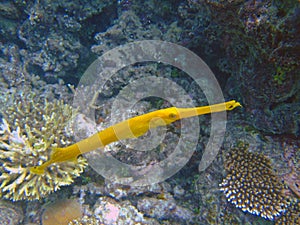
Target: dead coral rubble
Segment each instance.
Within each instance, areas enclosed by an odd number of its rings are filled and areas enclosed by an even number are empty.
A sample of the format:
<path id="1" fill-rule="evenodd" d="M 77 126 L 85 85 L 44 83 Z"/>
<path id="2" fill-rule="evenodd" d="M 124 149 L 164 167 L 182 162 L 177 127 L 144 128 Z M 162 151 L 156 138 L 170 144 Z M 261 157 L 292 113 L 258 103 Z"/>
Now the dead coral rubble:
<path id="1" fill-rule="evenodd" d="M 287 208 L 289 204 L 288 200 L 284 195 L 285 186 L 280 181 L 273 171 L 270 160 L 261 154 L 248 152 L 248 146 L 242 144 L 237 147 L 230 150 L 226 157 L 225 168 L 228 174 L 220 185 L 220 190 L 224 192 L 228 201 L 234 204 L 237 208 L 241 208 L 244 212 L 249 212 L 267 219 L 273 219 L 277 216 L 281 215 Z"/>

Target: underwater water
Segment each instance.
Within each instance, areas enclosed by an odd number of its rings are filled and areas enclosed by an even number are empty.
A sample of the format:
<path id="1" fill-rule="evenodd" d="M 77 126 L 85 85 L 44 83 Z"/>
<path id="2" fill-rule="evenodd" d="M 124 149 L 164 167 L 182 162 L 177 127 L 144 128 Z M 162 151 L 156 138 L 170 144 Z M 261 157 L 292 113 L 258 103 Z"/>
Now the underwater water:
<path id="1" fill-rule="evenodd" d="M 300 65 L 300 21 L 300 4 L 298 0 L 280 1 L 244 1 L 192 0 L 158 1 L 152 0 L 32 1 L 6 1 L 0 3 L 0 178 L 0 225 L 41 225 L 56 224 L 60 225 L 133 224 L 190 224 L 211 225 L 240 224 L 252 225 L 273 224 L 300 225 L 300 138 Z"/>

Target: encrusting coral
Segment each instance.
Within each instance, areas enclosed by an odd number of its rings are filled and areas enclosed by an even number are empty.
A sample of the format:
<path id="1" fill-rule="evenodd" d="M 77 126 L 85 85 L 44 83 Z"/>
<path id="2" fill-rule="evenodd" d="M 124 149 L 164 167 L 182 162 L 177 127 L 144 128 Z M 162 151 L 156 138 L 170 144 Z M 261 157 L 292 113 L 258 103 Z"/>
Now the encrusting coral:
<path id="1" fill-rule="evenodd" d="M 8 199 L 17 200 L 30 200 L 39 199 L 54 191 L 58 190 L 62 186 L 71 184 L 75 177 L 79 176 L 87 164 L 85 159 L 78 157 L 78 163 L 68 162 L 51 165 L 43 175 L 36 175 L 29 172 L 28 167 L 35 165 L 39 165 L 48 160 L 50 156 L 52 147 L 67 145 L 73 141 L 68 132 L 69 122 L 72 117 L 72 107 L 57 100 L 49 101 L 37 96 L 33 94 L 23 94 L 25 93 L 7 97 L 14 99 L 7 103 L 7 109 L 2 112 L 3 119 L 0 128 L 0 162 L 2 166 L 0 169 L 0 187 L 1 191 L 0 196 Z"/>
<path id="2" fill-rule="evenodd" d="M 273 171 L 270 160 L 261 154 L 248 152 L 248 146 L 241 143 L 237 147 L 230 150 L 225 159 L 225 168 L 228 174 L 220 185 L 220 190 L 224 192 L 228 201 L 234 204 L 237 208 L 241 208 L 242 210 L 271 220 L 280 215 L 286 210 L 289 204 L 289 200 L 284 195 L 285 186 L 280 181 Z"/>

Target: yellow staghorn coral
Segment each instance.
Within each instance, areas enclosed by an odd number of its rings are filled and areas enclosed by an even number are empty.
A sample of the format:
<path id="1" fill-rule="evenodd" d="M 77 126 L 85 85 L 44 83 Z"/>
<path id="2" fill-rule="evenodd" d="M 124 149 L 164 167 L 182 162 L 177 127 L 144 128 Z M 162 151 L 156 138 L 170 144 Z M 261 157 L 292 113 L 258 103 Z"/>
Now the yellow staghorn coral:
<path id="1" fill-rule="evenodd" d="M 36 164 L 40 165 L 49 159 L 52 146 L 53 147 L 69 144 L 73 141 L 68 134 L 67 127 L 72 115 L 72 107 L 57 100 L 50 102 L 32 94 L 24 95 L 14 96 L 13 103 L 7 107 L 7 109 L 3 114 L 2 124 L 0 127 L 0 162 L 2 166 L 0 169 L 0 187 L 1 191 L 0 195 L 7 199 L 18 200 L 33 200 L 42 198 L 54 191 L 56 191 L 62 186 L 71 184 L 76 177 L 83 171 L 87 164 L 85 159 L 79 158 L 77 163 L 67 162 L 57 165 L 53 164 L 46 170 L 44 175 L 41 176 L 30 173 L 27 168 Z"/>
<path id="2" fill-rule="evenodd" d="M 289 202 L 284 193 L 285 187 L 273 171 L 270 160 L 263 155 L 262 154 L 252 153 L 248 151 L 248 146 L 241 143 L 238 147 L 231 149 L 229 153 L 226 155 L 225 164 L 225 168 L 228 174 L 220 185 L 220 190 L 223 191 L 228 201 L 234 204 L 238 208 L 242 209 L 242 210 L 271 220 L 280 215 L 287 209 Z"/>

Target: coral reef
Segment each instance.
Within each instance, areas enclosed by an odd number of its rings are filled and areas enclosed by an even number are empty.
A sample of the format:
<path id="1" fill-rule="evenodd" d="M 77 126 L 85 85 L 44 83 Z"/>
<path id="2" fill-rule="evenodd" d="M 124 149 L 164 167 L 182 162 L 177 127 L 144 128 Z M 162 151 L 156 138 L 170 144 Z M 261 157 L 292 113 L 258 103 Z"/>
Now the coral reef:
<path id="1" fill-rule="evenodd" d="M 157 225 L 159 224 L 157 220 L 155 219 L 149 218 L 142 213 L 129 201 L 122 201 L 122 202 L 118 204 L 115 201 L 107 199 L 99 199 L 100 203 L 96 205 L 95 209 L 95 213 L 99 212 L 98 217 L 102 218 L 102 221 L 105 225 L 106 221 L 116 221 L 117 224 L 134 224 L 138 223 L 146 225 L 147 224 L 151 225 L 149 224 Z M 103 204 L 101 200 L 105 200 L 103 202 Z"/>
<path id="2" fill-rule="evenodd" d="M 119 17 L 110 28 L 95 35 L 96 44 L 92 46 L 91 50 L 98 55 L 116 46 L 137 40 L 152 39 L 159 39 L 181 44 L 195 50 L 210 66 L 216 70 L 216 76 L 222 86 L 226 86 L 227 93 L 232 96 L 240 96 L 247 109 L 245 118 L 258 129 L 270 133 L 299 135 L 299 120 L 298 113 L 300 109 L 299 98 L 299 81 L 298 76 L 299 66 L 299 55 L 296 50 L 299 46 L 296 35 L 299 30 L 299 22 L 296 18 L 299 12 L 297 1 L 288 1 L 288 3 L 275 2 L 249 1 L 199 1 L 195 0 L 170 7 L 166 3 L 165 9 L 172 8 L 168 16 L 164 18 L 163 22 L 158 20 L 159 16 L 163 17 L 165 13 L 159 10 L 152 12 L 149 8 L 156 3 L 150 1 L 141 8 L 138 1 L 126 2 L 126 10 L 121 11 Z M 174 12 L 178 12 L 176 20 L 173 20 Z M 148 13 L 155 14 L 150 19 Z M 121 4 L 125 5 L 124 0 Z"/>
<path id="3" fill-rule="evenodd" d="M 80 201 L 84 203 L 84 198 L 91 195 L 94 196 L 99 196 L 103 195 L 105 196 L 109 196 L 119 201 L 123 199 L 129 198 L 131 196 L 135 196 L 144 194 L 153 195 L 159 195 L 165 192 L 171 192 L 172 190 L 170 186 L 167 182 L 163 182 L 155 184 L 153 184 L 149 186 L 141 186 L 134 187 L 121 185 L 116 183 L 110 182 L 106 180 L 105 183 L 101 184 L 95 182 L 91 182 L 85 185 L 80 185 L 82 186 L 75 185 L 73 189 L 73 194 L 76 194 L 80 196 Z"/>
<path id="4" fill-rule="evenodd" d="M 300 109 L 299 100 L 299 71 L 300 63 L 298 51 L 299 47 L 299 42 L 297 37 L 299 32 L 299 10 L 299 2 L 295 1 L 218 1 L 189 1 L 191 10 L 199 9 L 202 14 L 203 7 L 210 12 L 208 17 L 210 21 L 205 29 L 201 26 L 194 32 L 203 33 L 210 38 L 203 44 L 199 42 L 199 49 L 209 49 L 207 63 L 218 68 L 219 72 L 220 80 L 226 82 L 226 90 L 229 95 L 234 96 L 241 96 L 243 104 L 247 109 L 247 115 L 245 118 L 258 129 L 270 133 L 299 135 L 299 116 L 297 116 Z"/>
<path id="5" fill-rule="evenodd" d="M 162 195 L 164 196 L 155 198 L 153 197 L 145 197 L 139 200 L 137 206 L 137 208 L 147 216 L 151 217 L 152 218 L 156 218 L 159 220 L 175 221 L 181 223 L 188 223 L 193 221 L 194 217 L 194 216 L 193 212 L 188 209 L 187 209 L 176 204 L 176 202 L 172 196 L 168 194 L 164 194 Z"/>
<path id="6" fill-rule="evenodd" d="M 11 1 L 2 1 L 0 4 L 0 13 L 1 17 L 0 24 L 1 29 L 0 36 L 1 42 L 6 39 L 16 41 L 17 37 L 18 25 L 16 22 L 16 21 L 20 16 L 20 14 L 17 8 Z"/>
<path id="7" fill-rule="evenodd" d="M 66 81 L 74 82 L 82 73 L 86 64 L 93 60 L 93 54 L 88 50 L 92 39 L 92 34 L 101 31 L 107 27 L 114 18 L 116 11 L 115 4 L 110 1 L 78 1 L 66 2 L 65 1 L 38 1 L 32 2 L 20 1 L 16 1 L 0 3 L 1 28 L 1 45 L 8 45 L 13 43 L 17 45 L 21 48 L 23 55 L 22 60 L 26 62 L 28 71 L 35 74 L 52 83 L 57 81 L 57 77 L 65 78 Z M 75 77 L 69 79 L 67 71 L 75 75 Z M 111 15 L 108 18 L 107 14 Z"/>
<path id="8" fill-rule="evenodd" d="M 290 173 L 285 174 L 281 176 L 283 180 L 296 196 L 298 196 L 299 199 L 300 197 L 300 169 L 295 167 L 296 166 L 292 166 L 291 171 Z"/>
<path id="9" fill-rule="evenodd" d="M 24 203 L 24 219 L 23 223 L 26 225 L 40 225 L 41 223 L 41 216 L 43 211 L 43 207 L 44 201 L 19 201 L 17 202 Z M 14 203 L 16 203 L 15 201 Z"/>
<path id="10" fill-rule="evenodd" d="M 63 199 L 50 204 L 45 206 L 45 209 L 42 216 L 42 225 L 52 225 L 56 224 L 63 225 L 67 225 L 72 221 L 76 219 L 80 219 L 81 218 L 83 213 L 81 205 L 76 199 Z"/>
<path id="11" fill-rule="evenodd" d="M 50 102 L 31 93 L 20 95 L 7 95 L 12 100 L 6 104 L 6 110 L 2 112 L 3 119 L 0 131 L 0 161 L 2 165 L 0 172 L 1 173 L 0 180 L 1 196 L 14 200 L 19 200 L 23 199 L 30 200 L 39 199 L 54 191 L 58 190 L 62 186 L 71 184 L 78 175 L 82 172 L 86 165 L 86 161 L 82 158 L 78 158 L 78 163 L 68 162 L 50 166 L 43 175 L 37 175 L 30 173 L 28 168 L 35 165 L 39 165 L 49 159 L 51 152 L 51 147 L 67 145 L 73 141 L 70 136 L 69 123 L 72 116 L 72 107 L 57 100 Z"/>
<path id="12" fill-rule="evenodd" d="M 28 53 L 27 58 L 28 64 L 31 71 L 52 82 L 56 80 L 56 77 L 63 77 L 69 80 L 73 80 L 66 78 L 69 72 L 75 74 L 74 80 L 76 76 L 78 77 L 82 71 L 79 67 L 79 62 L 82 67 L 92 57 L 88 49 L 91 39 L 91 33 L 98 32 L 105 28 L 113 18 L 108 18 L 104 19 L 107 12 L 103 12 L 104 10 L 111 11 L 111 16 L 116 13 L 110 7 L 114 4 L 109 1 L 97 1 L 92 2 L 88 1 L 74 1 L 70 2 L 60 1 L 42 1 L 18 3 L 11 4 L 16 11 L 19 19 L 17 24 L 17 28 L 15 32 L 19 42 L 23 42 Z M 13 21 L 6 16 L 7 20 L 11 21 L 12 25 L 17 23 Z M 5 37 L 4 41 L 9 41 Z"/>
<path id="13" fill-rule="evenodd" d="M 139 222 L 142 224 L 158 224 L 158 221 L 172 222 L 176 221 L 180 221 L 183 223 L 187 221 L 194 221 L 195 215 L 193 211 L 188 206 L 188 204 L 182 206 L 180 202 L 171 195 L 172 189 L 170 185 L 166 182 L 143 187 L 131 187 L 109 182 L 106 181 L 104 184 L 100 185 L 96 183 L 91 183 L 81 186 L 75 186 L 73 193 L 79 195 L 80 202 L 83 204 L 95 205 L 84 213 L 88 218 L 95 217 L 105 224 L 132 224 Z M 137 198 L 133 196 L 140 196 Z"/>
<path id="14" fill-rule="evenodd" d="M 0 203 L 0 217 L 1 219 L 0 224 L 3 225 L 16 225 L 20 224 L 23 220 L 23 212 L 21 208 L 15 204 L 12 203 L 8 201 L 1 200 Z"/>
<path id="15" fill-rule="evenodd" d="M 100 223 L 95 217 L 91 217 L 85 216 L 80 219 L 76 219 L 68 223 L 70 224 L 67 225 L 99 225 Z"/>
<path id="16" fill-rule="evenodd" d="M 154 40 L 156 39 L 169 41 L 174 43 L 178 43 L 182 29 L 178 25 L 176 21 L 171 24 L 160 24 L 160 27 L 153 23 L 148 24 L 145 29 L 140 29 L 143 25 L 143 19 L 137 15 L 137 11 L 129 10 L 127 11 L 123 11 L 114 25 L 104 32 L 97 33 L 95 36 L 97 43 L 90 48 L 95 54 L 99 55 L 112 48 L 120 45 L 134 41 L 151 39 Z"/>
<path id="17" fill-rule="evenodd" d="M 300 202 L 296 202 L 291 206 L 289 208 L 277 221 L 276 219 L 275 225 L 293 225 L 300 224 Z"/>
<path id="18" fill-rule="evenodd" d="M 289 166 L 290 170 L 287 172 L 281 175 L 281 177 L 284 182 L 297 197 L 300 198 L 300 159 L 299 142 L 298 144 L 294 143 L 293 144 L 289 143 L 285 143 L 283 144 L 284 154 L 284 158 Z"/>
<path id="19" fill-rule="evenodd" d="M 0 102 L 3 104 L 0 104 L 0 111 L 2 112 L 6 110 L 7 100 L 11 101 L 12 99 L 7 97 L 7 93 L 15 94 L 19 94 L 33 92 L 40 96 L 48 99 L 52 99 L 57 98 L 66 102 L 70 102 L 72 97 L 67 87 L 61 79 L 58 79 L 56 83 L 48 84 L 35 73 L 31 73 L 28 65 L 29 56 L 26 50 L 20 48 L 15 44 L 6 44 L 0 43 L 1 52 L 0 61 L 1 62 L 0 69 Z"/>
<path id="20" fill-rule="evenodd" d="M 28 2 L 18 1 L 1 3 L 0 7 L 2 34 L 1 47 L 14 46 L 17 52 L 21 52 L 21 64 L 25 65 L 31 76 L 35 74 L 52 83 L 57 82 L 57 77 L 63 77 L 65 81 L 75 83 L 87 66 L 95 57 L 93 53 L 99 54 L 118 45 L 137 40 L 152 39 L 166 40 L 181 44 L 192 49 L 203 58 L 213 68 L 217 70 L 216 75 L 222 86 L 226 85 L 228 94 L 241 97 L 247 110 L 249 120 L 256 128 L 270 133 L 281 134 L 287 133 L 297 135 L 299 134 L 297 113 L 299 109 L 299 81 L 298 77 L 299 61 L 297 34 L 299 33 L 299 3 L 295 1 L 229 1 L 210 0 L 176 1 L 172 3 L 164 1 L 158 10 L 156 1 L 145 1 L 137 0 L 112 2 L 108 1 L 80 1 L 66 2 L 57 0 Z M 24 78 L 20 75 L 19 80 Z"/>
<path id="21" fill-rule="evenodd" d="M 254 222 L 250 214 L 245 214 L 240 210 L 234 207 L 228 207 L 228 203 L 225 198 L 222 197 L 222 194 L 219 189 L 219 183 L 222 178 L 224 169 L 221 156 L 220 154 L 215 160 L 213 164 L 205 171 L 201 173 L 196 173 L 192 178 L 187 170 L 187 176 L 190 176 L 184 180 L 189 183 L 186 184 L 187 188 L 187 192 L 184 196 L 185 202 L 189 201 L 188 202 L 190 209 L 194 210 L 195 214 L 197 215 L 196 220 L 196 224 L 215 225 L 223 224 L 226 225 L 236 225 L 243 224 L 247 225 L 254 224 L 260 224 L 259 221 L 263 221 L 265 219 L 256 217 Z"/>
<path id="22" fill-rule="evenodd" d="M 299 2 L 295 0 L 281 1 L 276 0 L 256 1 L 191 0 L 183 1 L 162 1 L 159 8 L 156 0 L 124 0 L 114 1 L 102 0 L 88 1 L 84 0 L 66 1 L 24 1 L 16 0 L 0 2 L 0 49 L 0 119 L 4 118 L 0 130 L 0 164 L 0 185 L 3 197 L 15 200 L 22 199 L 39 199 L 65 185 L 73 182 L 85 166 L 85 162 L 80 158 L 77 166 L 70 162 L 51 166 L 43 176 L 30 175 L 25 168 L 48 160 L 51 153 L 51 147 L 69 145 L 72 141 L 64 118 L 71 118 L 63 113 L 64 109 L 68 111 L 69 107 L 62 102 L 70 103 L 71 96 L 60 77 L 67 83 L 75 84 L 87 66 L 96 56 L 118 45 L 137 40 L 156 39 L 178 43 L 191 49 L 209 64 L 225 92 L 226 98 L 237 97 L 243 102 L 244 110 L 239 118 L 231 123 L 234 114 L 229 116 L 230 134 L 224 145 L 231 145 L 241 139 L 250 143 L 254 148 L 273 160 L 273 167 L 290 190 L 287 194 L 299 196 L 299 144 L 293 148 L 293 153 L 284 152 L 279 143 L 285 142 L 288 135 L 299 136 L 299 86 Z M 229 207 L 218 186 L 224 169 L 219 157 L 205 172 L 198 174 L 196 167 L 209 135 L 209 121 L 201 118 L 201 135 L 195 155 L 188 166 L 182 169 L 178 175 L 161 184 L 145 188 L 131 188 L 106 181 L 90 169 L 82 180 L 89 185 L 75 187 L 74 194 L 80 194 L 80 200 L 91 206 L 83 218 L 70 222 L 77 224 L 99 224 L 111 216 L 108 209 L 124 210 L 124 217 L 118 217 L 119 224 L 126 222 L 150 223 L 157 224 L 157 218 L 162 218 L 158 207 L 166 211 L 168 203 L 175 209 L 193 210 L 198 224 L 269 224 L 273 222 L 243 212 L 236 207 Z M 127 84 L 142 76 L 155 75 L 169 78 L 183 86 L 193 98 L 203 102 L 203 96 L 198 86 L 190 83 L 187 77 L 173 68 L 154 64 L 146 66 L 135 65 L 118 72 L 118 76 L 111 78 L 97 98 L 94 106 L 82 109 L 87 111 L 96 108 L 96 120 L 100 129 L 121 118 L 119 111 L 111 115 L 109 102 Z M 173 150 L 176 137 L 167 136 L 165 141 L 170 146 L 169 150 L 162 146 L 152 153 L 136 153 L 130 144 L 109 146 L 105 150 L 119 160 L 134 164 L 148 164 L 162 159 Z M 273 219 L 277 213 L 282 214 L 276 224 L 298 223 L 299 202 L 285 211 L 272 213 L 269 202 L 266 211 L 260 214 Z M 231 184 L 235 188 L 242 188 L 237 184 L 232 184 L 233 176 L 238 180 L 239 172 L 228 170 L 228 182 L 222 187 L 233 203 L 238 194 L 226 192 Z M 246 156 L 255 158 L 258 162 L 265 162 L 265 173 L 273 174 L 268 160 L 264 161 L 258 154 L 247 152 Z M 280 196 L 279 190 L 282 186 L 271 178 L 254 177 L 262 182 L 275 182 L 278 186 L 271 197 Z M 138 112 L 169 105 L 161 102 L 155 105 L 150 101 Z M 176 222 L 180 214 L 167 213 L 166 223 Z M 25 218 L 32 216 L 38 206 L 33 206 L 26 213 Z M 137 210 L 137 204 L 145 202 L 146 206 L 138 205 L 143 212 Z M 37 93 L 33 99 L 27 95 L 31 92 Z M 271 134 L 280 134 L 277 142 Z M 24 221 L 39 224 L 36 220 L 29 219 Z M 246 177 L 251 175 L 249 171 L 242 170 Z M 151 221 L 143 213 L 155 217 Z M 179 222 L 186 223 L 184 214 Z M 287 159 L 282 154 L 292 154 Z M 86 124 L 86 118 L 82 118 L 82 124 Z M 98 218 L 93 214 L 98 209 Z M 97 201 L 100 195 L 103 203 Z M 168 135 L 176 133 L 169 130 Z M 258 132 L 263 131 L 270 137 Z M 280 197 L 275 202 L 279 205 Z M 252 214 L 257 212 L 252 208 Z"/>
<path id="23" fill-rule="evenodd" d="M 220 190 L 224 192 L 228 201 L 232 203 L 237 207 L 242 209 L 243 211 L 252 213 L 271 220 L 278 216 L 287 209 L 289 202 L 284 193 L 285 187 L 280 181 L 273 170 L 270 160 L 264 156 L 260 154 L 248 152 L 247 145 L 240 143 L 238 147 L 231 149 L 229 153 L 227 153 L 225 163 L 225 168 L 228 174 L 220 185 Z"/>
<path id="24" fill-rule="evenodd" d="M 1 92 L 6 90 L 12 87 L 15 87 L 23 85 L 29 78 L 34 79 L 34 76 L 31 77 L 28 73 L 25 68 L 26 68 L 25 64 L 21 62 L 21 59 L 20 50 L 18 46 L 14 44 L 5 45 L 2 43 L 0 43 L 1 53 L 1 59 L 0 57 L 1 62 L 0 71 L 1 71 L 0 76 L 0 82 Z"/>
<path id="25" fill-rule="evenodd" d="M 113 198 L 104 196 L 97 199 L 95 204 L 91 207 L 84 205 L 85 207 L 84 212 L 84 216 L 80 219 L 75 220 L 69 223 L 73 225 L 78 224 L 89 224 L 88 221 L 92 221 L 92 224 L 149 224 L 153 225 L 160 224 L 153 218 L 149 218 L 139 211 L 129 200 L 119 201 L 114 200 Z"/>

